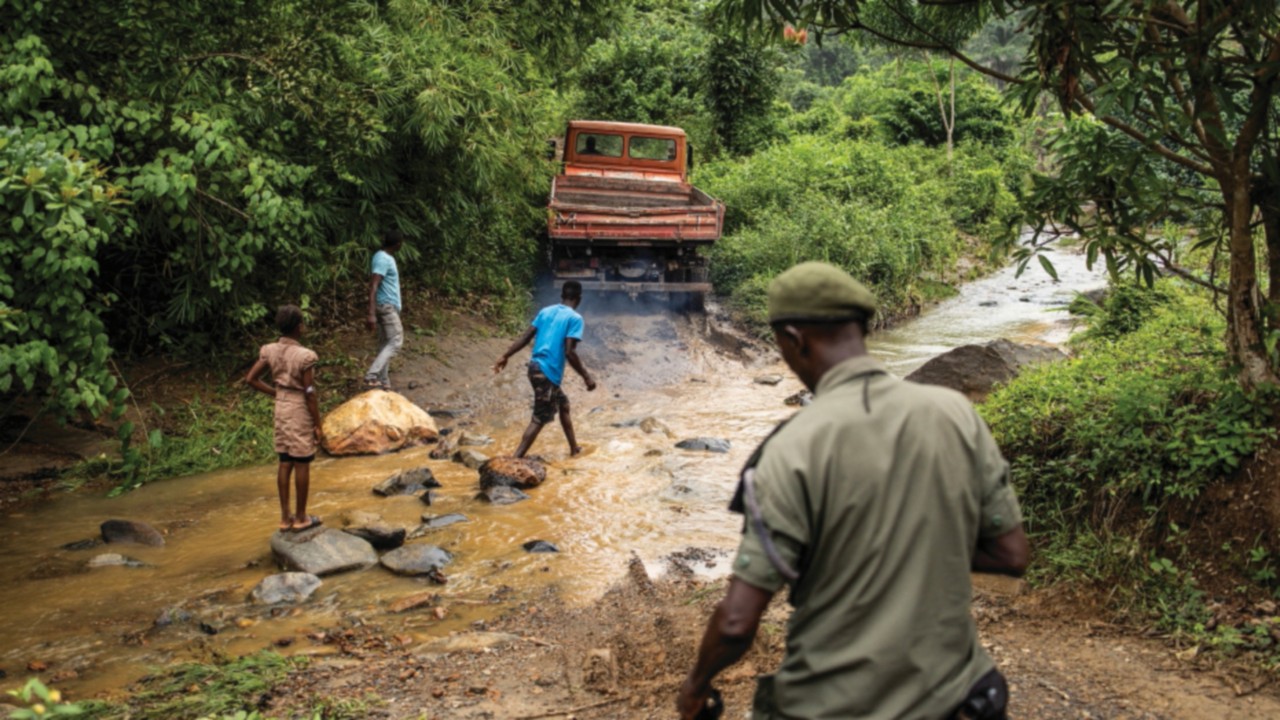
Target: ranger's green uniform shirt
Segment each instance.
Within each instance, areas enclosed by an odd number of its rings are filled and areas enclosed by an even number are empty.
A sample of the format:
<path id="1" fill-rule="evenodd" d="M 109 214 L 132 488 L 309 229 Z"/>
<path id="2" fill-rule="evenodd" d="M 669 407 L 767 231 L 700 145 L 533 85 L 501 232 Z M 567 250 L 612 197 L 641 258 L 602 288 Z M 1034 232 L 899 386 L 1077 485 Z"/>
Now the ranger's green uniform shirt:
<path id="1" fill-rule="evenodd" d="M 1008 468 L 986 426 L 967 399 L 952 390 L 902 381 L 888 374 L 877 360 L 863 355 L 838 364 L 820 380 L 814 401 L 768 441 L 755 472 L 755 488 L 761 514 L 782 557 L 801 573 L 792 590 L 786 652 L 773 683 L 778 717 L 811 720 L 941 720 L 961 704 L 970 687 L 994 665 L 979 643 L 971 613 L 970 569 L 978 538 L 1002 535 L 1021 523 L 1020 509 L 1008 479 Z M 747 510 L 747 529 L 732 568 L 736 577 L 771 593 L 785 584 L 765 553 Z"/>

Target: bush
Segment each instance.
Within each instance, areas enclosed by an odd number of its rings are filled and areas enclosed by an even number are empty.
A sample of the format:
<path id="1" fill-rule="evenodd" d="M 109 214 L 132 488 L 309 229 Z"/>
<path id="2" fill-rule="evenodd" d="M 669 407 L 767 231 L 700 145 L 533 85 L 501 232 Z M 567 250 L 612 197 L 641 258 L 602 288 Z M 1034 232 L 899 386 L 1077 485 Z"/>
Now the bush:
<path id="1" fill-rule="evenodd" d="M 940 86 L 949 107 L 949 80 L 945 65 L 902 61 L 874 70 L 865 70 L 845 79 L 832 98 L 832 102 L 846 115 L 854 119 L 875 118 L 884 141 L 900 145 L 917 144 L 936 147 L 945 145 L 946 135 L 938 104 L 937 92 Z M 1002 147 L 1014 142 L 1017 123 L 1006 108 L 998 91 L 976 73 L 956 68 L 956 112 L 953 139 L 957 144 L 968 141 Z M 933 72 L 939 85 L 935 86 L 929 76 Z"/>
<path id="2" fill-rule="evenodd" d="M 1131 511 L 1146 516 L 1157 514 L 1169 500 L 1195 500 L 1209 483 L 1232 472 L 1274 434 L 1269 402 L 1277 399 L 1244 392 L 1229 370 L 1221 343 L 1224 323 L 1205 299 L 1183 294 L 1169 297 L 1141 326 L 1112 340 L 1100 335 L 1074 360 L 1033 368 L 991 395 L 981 411 L 1012 464 L 1031 529 L 1073 532 L 1084 527 L 1107 531 L 1121 518 L 1132 520 Z"/>
<path id="3" fill-rule="evenodd" d="M 0 240 L 0 396 L 16 391 L 34 395 L 58 416 L 66 417 L 81 409 L 95 416 L 110 408 L 121 410 L 127 393 L 118 386 L 109 364 L 112 351 L 102 316 L 115 297 L 97 289 L 99 251 L 110 242 L 119 222 L 114 212 L 122 191 L 105 179 L 102 167 L 63 148 L 75 142 L 70 132 L 43 133 L 0 125 L 0 209 L 7 222 Z"/>
<path id="4" fill-rule="evenodd" d="M 949 269 L 961 246 L 958 230 L 973 232 L 990 241 L 1007 236 L 1017 224 L 1016 201 L 1004 182 L 1003 167 L 992 151 L 981 147 L 961 148 L 949 174 L 942 151 L 891 147 L 872 141 L 801 135 L 787 143 L 774 145 L 744 160 L 715 162 L 699 170 L 696 182 L 726 203 L 725 235 L 714 249 L 711 270 L 715 288 L 762 330 L 766 281 L 797 262 L 818 259 L 838 264 L 874 287 L 887 318 L 909 311 L 923 299 L 919 284 Z"/>

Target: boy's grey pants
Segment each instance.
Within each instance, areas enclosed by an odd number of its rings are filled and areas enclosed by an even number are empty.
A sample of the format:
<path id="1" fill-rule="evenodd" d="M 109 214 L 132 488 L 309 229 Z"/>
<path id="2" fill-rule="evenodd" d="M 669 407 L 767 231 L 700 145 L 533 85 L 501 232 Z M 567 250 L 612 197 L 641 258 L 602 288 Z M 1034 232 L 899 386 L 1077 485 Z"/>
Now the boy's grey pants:
<path id="1" fill-rule="evenodd" d="M 403 343 L 403 329 L 399 314 L 393 305 L 383 304 L 376 307 L 377 326 L 379 345 L 379 351 L 373 362 L 366 373 L 366 380 L 379 382 L 389 387 L 388 365 L 390 361 L 399 351 Z"/>

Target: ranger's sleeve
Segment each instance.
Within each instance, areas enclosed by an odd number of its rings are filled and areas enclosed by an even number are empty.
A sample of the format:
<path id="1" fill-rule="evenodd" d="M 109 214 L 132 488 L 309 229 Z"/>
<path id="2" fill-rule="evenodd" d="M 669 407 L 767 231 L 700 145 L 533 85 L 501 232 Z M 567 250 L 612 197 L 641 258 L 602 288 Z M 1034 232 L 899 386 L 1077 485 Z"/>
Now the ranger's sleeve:
<path id="1" fill-rule="evenodd" d="M 1010 465 L 1002 455 L 987 425 L 974 409 L 974 415 L 977 425 L 977 448 L 976 457 L 981 484 L 980 490 L 981 496 L 979 536 L 985 538 L 997 537 L 1015 529 L 1022 521 L 1021 510 L 1010 480 Z"/>
<path id="2" fill-rule="evenodd" d="M 792 569 L 798 569 L 809 540 L 810 521 L 804 500 L 804 473 L 788 456 L 791 449 L 775 445 L 765 451 L 755 471 L 754 487 L 761 518 L 756 518 L 749 503 L 744 509 L 745 530 L 732 567 L 735 577 L 767 592 L 777 592 L 787 581 L 774 564 L 774 560 L 780 560 Z M 776 557 L 772 560 L 758 529 L 758 520 L 762 520 Z"/>

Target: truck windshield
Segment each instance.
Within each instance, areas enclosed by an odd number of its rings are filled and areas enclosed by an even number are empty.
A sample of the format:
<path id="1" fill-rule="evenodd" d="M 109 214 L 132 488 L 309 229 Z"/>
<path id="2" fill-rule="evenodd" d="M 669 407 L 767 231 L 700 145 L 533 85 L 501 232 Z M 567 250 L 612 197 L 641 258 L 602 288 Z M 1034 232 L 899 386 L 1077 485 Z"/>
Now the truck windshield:
<path id="1" fill-rule="evenodd" d="M 630 139 L 629 156 L 634 159 L 668 161 L 676 159 L 677 148 L 675 140 L 666 138 L 644 137 L 634 136 Z"/>
<path id="2" fill-rule="evenodd" d="M 601 156 L 617 158 L 622 157 L 623 139 L 620 135 L 585 133 L 579 133 L 576 138 L 575 153 L 580 156 Z"/>

